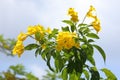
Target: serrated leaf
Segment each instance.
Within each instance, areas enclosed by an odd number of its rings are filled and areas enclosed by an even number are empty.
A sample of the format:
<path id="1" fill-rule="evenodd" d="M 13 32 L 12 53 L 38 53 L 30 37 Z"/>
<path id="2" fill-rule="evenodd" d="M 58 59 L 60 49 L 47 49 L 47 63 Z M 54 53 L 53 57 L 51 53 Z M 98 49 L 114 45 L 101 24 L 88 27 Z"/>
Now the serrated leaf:
<path id="1" fill-rule="evenodd" d="M 70 25 L 70 26 L 74 24 L 73 23 L 71 20 L 64 20 L 61 22 L 63 22 Z"/>
<path id="2" fill-rule="evenodd" d="M 97 34 L 93 33 L 89 33 L 85 36 L 92 38 L 99 39 L 99 36 Z"/>
<path id="3" fill-rule="evenodd" d="M 106 60 L 106 55 L 103 49 L 99 46 L 94 44 L 93 46 L 99 51 L 102 56 L 104 60 L 105 63 Z"/>
<path id="4" fill-rule="evenodd" d="M 117 80 L 116 76 L 109 70 L 106 68 L 101 69 L 102 72 L 104 72 L 107 78 L 107 80 Z"/>
<path id="5" fill-rule="evenodd" d="M 82 65 L 84 65 L 87 59 L 87 56 L 85 52 L 83 51 L 81 51 L 80 56 L 80 60 L 81 58 Z"/>
<path id="6" fill-rule="evenodd" d="M 37 44 L 30 44 L 26 46 L 25 49 L 26 50 L 30 50 L 38 48 L 40 46 Z"/>

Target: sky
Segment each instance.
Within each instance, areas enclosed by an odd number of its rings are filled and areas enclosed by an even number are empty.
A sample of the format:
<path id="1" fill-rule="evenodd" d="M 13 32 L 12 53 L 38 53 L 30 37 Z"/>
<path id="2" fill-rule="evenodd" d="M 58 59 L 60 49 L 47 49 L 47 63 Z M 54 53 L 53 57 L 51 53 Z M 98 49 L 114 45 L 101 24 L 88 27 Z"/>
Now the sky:
<path id="1" fill-rule="evenodd" d="M 118 80 L 120 79 L 120 65 L 119 60 L 120 52 L 119 54 L 120 46 L 120 37 L 119 33 L 120 29 L 119 25 L 120 21 L 120 15 L 119 17 L 120 12 L 119 5 L 120 1 L 118 0 L 0 0 L 0 34 L 3 34 L 5 38 L 16 38 L 19 33 L 22 32 L 26 32 L 29 25 L 35 25 L 40 24 L 46 27 L 56 28 L 60 28 L 62 25 L 62 20 L 68 18 L 67 16 L 67 12 L 68 8 L 73 7 L 78 12 L 80 19 L 82 19 L 91 4 L 96 8 L 98 17 L 100 18 L 101 22 L 102 29 L 99 33 L 100 39 L 95 41 L 97 42 L 96 43 L 102 47 L 106 53 L 107 59 L 105 65 L 101 57 L 97 51 L 94 57 L 95 57 L 98 68 L 102 68 L 105 67 L 111 70 L 118 78 Z M 41 78 L 41 76 L 45 74 L 45 69 L 48 69 L 44 61 L 42 60 L 40 56 L 37 57 L 37 59 L 34 55 L 34 51 L 27 51 L 20 57 L 22 58 L 18 58 L 16 55 L 14 58 L 5 56 L 4 54 L 0 54 L 0 71 L 5 70 L 11 65 L 19 64 L 19 63 L 23 64 L 26 68 L 28 70 L 32 72 L 37 76 Z M 29 40 L 25 42 L 27 43 L 32 42 Z"/>

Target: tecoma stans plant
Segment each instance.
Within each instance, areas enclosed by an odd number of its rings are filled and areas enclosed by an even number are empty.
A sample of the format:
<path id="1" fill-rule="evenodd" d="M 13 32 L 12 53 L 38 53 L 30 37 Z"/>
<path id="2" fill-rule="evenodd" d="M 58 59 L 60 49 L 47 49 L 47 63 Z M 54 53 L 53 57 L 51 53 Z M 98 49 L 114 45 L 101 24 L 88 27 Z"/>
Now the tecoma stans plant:
<path id="1" fill-rule="evenodd" d="M 79 13 L 75 11 L 74 8 L 69 8 L 68 11 L 68 16 L 70 16 L 70 20 L 63 20 L 62 22 L 66 24 L 66 26 L 62 27 L 61 26 L 61 30 L 55 29 L 57 28 L 52 29 L 48 28 L 47 29 L 43 26 L 41 25 L 29 26 L 26 33 L 21 32 L 19 35 L 18 35 L 16 44 L 13 50 L 13 54 L 17 54 L 20 57 L 26 49 L 27 50 L 31 50 L 35 49 L 35 56 L 36 56 L 40 55 L 42 58 L 46 63 L 50 70 L 54 72 L 61 73 L 62 79 L 65 80 L 117 80 L 116 76 L 109 70 L 107 68 L 97 69 L 95 62 L 95 60 L 93 56 L 95 52 L 94 53 L 95 48 L 101 55 L 105 63 L 106 59 L 106 55 L 104 51 L 99 45 L 95 44 L 95 40 L 99 39 L 98 33 L 101 29 L 100 22 L 99 18 L 98 18 L 96 13 L 96 9 L 91 5 L 83 20 L 79 19 L 78 14 Z M 34 42 L 31 42 L 26 46 L 25 47 L 23 43 L 28 37 L 30 37 L 35 40 L 35 44 Z M 54 66 L 52 65 L 51 64 L 51 58 L 54 62 Z M 86 20 L 89 19 L 92 21 L 89 23 L 87 23 Z M 103 76 L 99 73 L 103 72 L 106 75 L 104 76 Z"/>

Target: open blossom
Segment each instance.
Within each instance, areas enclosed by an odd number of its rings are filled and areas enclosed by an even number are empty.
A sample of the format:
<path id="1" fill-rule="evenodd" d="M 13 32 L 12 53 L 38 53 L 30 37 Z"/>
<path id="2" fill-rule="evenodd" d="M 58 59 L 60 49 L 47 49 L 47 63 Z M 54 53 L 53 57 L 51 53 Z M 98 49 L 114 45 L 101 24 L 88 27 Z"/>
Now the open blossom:
<path id="1" fill-rule="evenodd" d="M 32 35 L 36 33 L 36 32 L 40 32 L 42 35 L 44 33 L 44 29 L 43 26 L 39 25 L 34 25 L 36 26 L 29 26 L 28 29 L 27 33 L 28 35 Z"/>
<path id="2" fill-rule="evenodd" d="M 91 5 L 89 11 L 87 13 L 87 17 L 89 17 L 94 18 L 96 16 L 96 12 L 95 8 Z"/>
<path id="3" fill-rule="evenodd" d="M 71 20 L 74 22 L 78 22 L 79 21 L 78 17 L 78 13 L 74 11 L 74 8 L 69 8 L 68 12 L 68 16 L 69 14 L 71 16 Z"/>
<path id="4" fill-rule="evenodd" d="M 17 40 L 21 41 L 24 41 L 27 37 L 28 35 L 24 33 L 23 34 L 22 32 L 18 35 Z"/>
<path id="5" fill-rule="evenodd" d="M 93 19 L 92 23 L 91 24 L 96 31 L 97 32 L 99 32 L 101 28 L 100 23 L 100 21 L 96 15 L 96 11 L 94 7 L 91 5 L 89 11 L 88 11 L 86 16 Z"/>
<path id="6" fill-rule="evenodd" d="M 57 46 L 56 47 L 58 51 L 59 49 L 59 51 L 63 49 L 69 49 L 73 47 L 74 46 L 78 48 L 79 47 L 79 43 L 76 43 L 75 38 L 76 36 L 77 38 L 77 34 L 68 32 L 59 32 L 57 38 Z"/>
<path id="7" fill-rule="evenodd" d="M 96 16 L 94 20 L 92 23 L 92 25 L 97 32 L 99 32 L 101 30 L 100 21 Z"/>
<path id="8" fill-rule="evenodd" d="M 16 55 L 17 54 L 19 58 L 24 51 L 24 46 L 22 41 L 17 41 L 17 42 L 13 50 L 13 54 Z"/>

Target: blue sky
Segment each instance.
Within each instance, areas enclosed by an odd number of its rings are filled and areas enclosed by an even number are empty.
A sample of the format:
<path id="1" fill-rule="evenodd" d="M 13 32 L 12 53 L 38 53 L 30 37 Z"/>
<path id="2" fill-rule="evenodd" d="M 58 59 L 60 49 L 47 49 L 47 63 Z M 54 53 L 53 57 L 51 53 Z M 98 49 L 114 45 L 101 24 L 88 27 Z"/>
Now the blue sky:
<path id="1" fill-rule="evenodd" d="M 119 25 L 120 21 L 120 15 L 119 17 L 120 12 L 119 5 L 120 1 L 116 0 L 70 0 L 0 0 L 0 34 L 4 34 L 4 37 L 7 38 L 16 38 L 16 37 L 21 31 L 25 32 L 26 31 L 28 26 L 31 25 L 41 24 L 42 25 L 46 27 L 56 28 L 60 28 L 62 24 L 61 21 L 64 19 L 68 18 L 66 14 L 69 7 L 74 7 L 77 12 L 79 12 L 79 16 L 81 20 L 82 19 L 85 13 L 89 8 L 90 4 L 92 4 L 96 7 L 97 11 L 97 13 L 101 21 L 102 31 L 99 33 L 100 39 L 95 42 L 100 45 L 105 51 L 107 56 L 107 60 L 105 65 L 104 63 L 101 56 L 96 52 L 95 56 L 97 65 L 99 69 L 100 68 L 104 67 L 108 68 L 117 75 L 118 79 L 120 79 L 120 75 L 119 77 L 120 71 L 120 65 L 119 60 L 120 52 L 119 54 L 120 44 L 120 37 L 119 35 L 120 29 Z M 36 75 L 40 77 L 44 74 L 45 74 L 45 71 L 43 70 L 47 69 L 47 68 L 46 64 L 42 60 L 40 56 L 39 55 L 36 59 L 34 56 L 34 52 L 28 51 L 24 53 L 21 58 L 18 58 L 17 56 L 14 58 L 8 57 L 2 54 L 0 54 L 0 71 L 5 69 L 9 67 L 8 66 L 12 64 L 14 65 L 18 63 L 20 63 L 24 64 L 27 69 L 27 70 L 32 71 Z M 26 43 L 31 41 L 27 40 Z"/>

